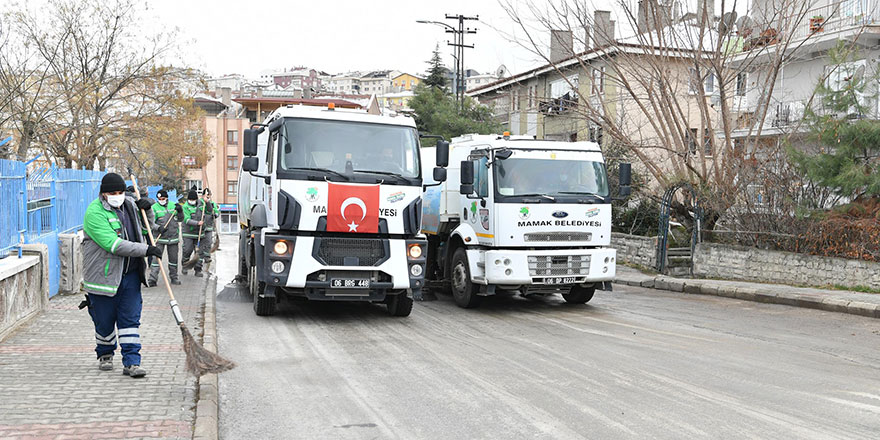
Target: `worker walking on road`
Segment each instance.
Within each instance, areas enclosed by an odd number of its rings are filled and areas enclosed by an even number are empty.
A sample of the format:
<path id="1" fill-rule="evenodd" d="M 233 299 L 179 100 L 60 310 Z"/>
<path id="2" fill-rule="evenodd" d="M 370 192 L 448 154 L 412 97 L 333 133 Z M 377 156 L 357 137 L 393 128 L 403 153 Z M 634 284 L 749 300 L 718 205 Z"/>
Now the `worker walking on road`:
<path id="1" fill-rule="evenodd" d="M 160 249 L 147 243 L 140 230 L 144 227 L 137 211 L 151 209 L 147 200 L 135 200 L 125 194 L 125 184 L 122 177 L 114 173 L 109 173 L 102 179 L 99 197 L 90 204 L 85 213 L 83 251 L 84 273 L 83 287 L 87 294 L 86 303 L 95 326 L 96 350 L 100 370 L 107 371 L 113 369 L 112 359 L 118 341 L 123 357 L 123 374 L 136 378 L 145 376 L 146 372 L 141 366 L 139 327 L 142 305 L 141 284 L 146 282 L 144 256 L 160 258 L 162 254 Z"/>
<path id="2" fill-rule="evenodd" d="M 170 283 L 174 285 L 181 284 L 178 277 L 179 241 L 179 224 L 183 217 L 182 207 L 176 203 L 169 203 L 168 194 L 164 189 L 157 192 L 157 202 L 151 206 L 155 219 L 152 229 L 157 241 L 157 247 L 162 251 L 167 251 L 166 258 Z M 158 259 L 152 259 L 150 273 L 147 286 L 152 287 L 156 286 L 160 269 L 160 263 Z"/>
<path id="3" fill-rule="evenodd" d="M 212 216 L 212 212 L 206 212 L 207 206 L 203 200 L 199 200 L 196 190 L 190 190 L 187 197 L 187 202 L 183 207 L 183 216 L 186 226 L 182 234 L 184 241 L 183 255 L 182 257 L 183 261 L 188 261 L 193 252 L 198 252 L 198 257 L 194 267 L 194 275 L 197 277 L 202 277 L 205 257 L 210 255 L 211 239 L 206 230 L 207 217 Z M 186 267 L 184 267 L 183 274 L 187 273 Z"/>

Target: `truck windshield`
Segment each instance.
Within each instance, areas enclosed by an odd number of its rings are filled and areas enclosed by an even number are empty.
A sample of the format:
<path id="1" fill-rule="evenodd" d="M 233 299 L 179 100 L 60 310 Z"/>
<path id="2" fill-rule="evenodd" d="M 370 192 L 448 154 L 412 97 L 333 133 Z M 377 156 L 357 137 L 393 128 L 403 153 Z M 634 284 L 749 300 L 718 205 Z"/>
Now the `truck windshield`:
<path id="1" fill-rule="evenodd" d="M 347 172 L 347 164 L 350 163 L 355 175 L 371 175 L 387 178 L 396 176 L 407 179 L 419 177 L 418 135 L 416 130 L 411 127 L 346 121 L 307 119 L 287 119 L 284 124 L 281 135 L 282 148 L 279 155 L 280 170 L 330 170 L 326 173 L 331 180 Z"/>
<path id="2" fill-rule="evenodd" d="M 541 194 L 546 195 L 574 195 L 581 194 L 607 197 L 609 193 L 606 171 L 603 163 L 586 160 L 568 160 L 512 157 L 508 159 L 496 161 L 496 184 L 498 194 L 502 196 L 521 196 Z"/>

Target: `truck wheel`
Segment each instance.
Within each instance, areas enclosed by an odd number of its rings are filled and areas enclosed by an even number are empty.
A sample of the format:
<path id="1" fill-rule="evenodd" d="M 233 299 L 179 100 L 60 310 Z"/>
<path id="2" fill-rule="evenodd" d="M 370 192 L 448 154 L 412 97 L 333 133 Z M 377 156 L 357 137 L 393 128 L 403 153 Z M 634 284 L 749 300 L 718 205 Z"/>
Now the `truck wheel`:
<path id="1" fill-rule="evenodd" d="M 249 278 L 248 276 L 249 289 L 254 301 L 254 310 L 257 316 L 269 316 L 274 314 L 275 310 L 275 298 L 270 298 L 260 297 L 260 294 L 264 292 L 265 288 L 265 283 L 257 281 L 256 266 L 252 266 L 249 270 Z"/>
<path id="2" fill-rule="evenodd" d="M 396 295 L 392 295 L 389 299 L 387 305 L 387 310 L 392 316 L 405 317 L 410 315 L 413 307 L 413 298 L 408 297 L 406 293 L 401 293 Z"/>
<path id="3" fill-rule="evenodd" d="M 482 297 L 477 295 L 477 287 L 470 281 L 471 277 L 468 264 L 466 250 L 463 248 L 458 248 L 454 253 L 451 262 L 451 281 L 453 297 L 457 305 L 463 308 L 473 308 L 478 306 L 481 301 Z"/>
<path id="4" fill-rule="evenodd" d="M 573 286 L 568 294 L 562 294 L 564 299 L 567 303 L 576 304 L 583 304 L 591 300 L 595 292 L 595 287 L 586 288 L 581 286 Z"/>

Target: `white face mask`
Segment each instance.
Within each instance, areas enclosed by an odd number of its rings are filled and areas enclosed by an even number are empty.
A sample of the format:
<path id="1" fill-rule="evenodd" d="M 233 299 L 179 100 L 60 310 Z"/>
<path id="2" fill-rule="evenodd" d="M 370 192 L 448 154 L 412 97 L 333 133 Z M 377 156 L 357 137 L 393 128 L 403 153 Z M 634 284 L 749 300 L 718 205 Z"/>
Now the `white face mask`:
<path id="1" fill-rule="evenodd" d="M 190 200 L 188 200 L 188 203 L 193 206 L 197 205 L 196 204 L 196 201 Z"/>
<path id="2" fill-rule="evenodd" d="M 107 201 L 112 207 L 117 208 L 121 206 L 124 203 L 125 197 L 124 193 L 119 195 L 107 195 Z"/>
<path id="3" fill-rule="evenodd" d="M 166 206 L 167 204 L 167 199 L 165 200 L 159 200 L 159 204 L 162 206 Z"/>

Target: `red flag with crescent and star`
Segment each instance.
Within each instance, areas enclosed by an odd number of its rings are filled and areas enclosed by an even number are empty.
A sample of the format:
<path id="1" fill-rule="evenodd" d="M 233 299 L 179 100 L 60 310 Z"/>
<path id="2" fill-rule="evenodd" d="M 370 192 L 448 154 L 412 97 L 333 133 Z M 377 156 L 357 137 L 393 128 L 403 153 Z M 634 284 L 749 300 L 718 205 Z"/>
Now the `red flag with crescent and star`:
<path id="1" fill-rule="evenodd" d="M 365 185 L 328 183 L 327 232 L 378 233 L 380 185 Z"/>

